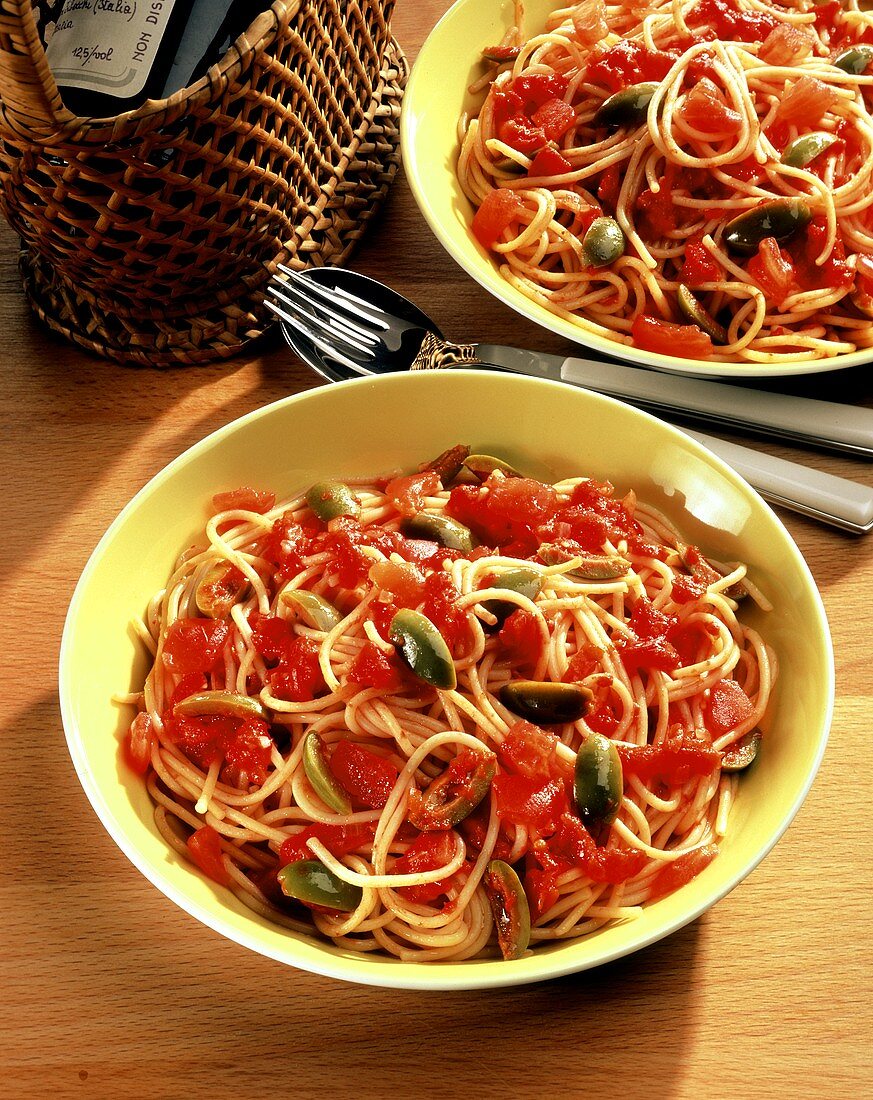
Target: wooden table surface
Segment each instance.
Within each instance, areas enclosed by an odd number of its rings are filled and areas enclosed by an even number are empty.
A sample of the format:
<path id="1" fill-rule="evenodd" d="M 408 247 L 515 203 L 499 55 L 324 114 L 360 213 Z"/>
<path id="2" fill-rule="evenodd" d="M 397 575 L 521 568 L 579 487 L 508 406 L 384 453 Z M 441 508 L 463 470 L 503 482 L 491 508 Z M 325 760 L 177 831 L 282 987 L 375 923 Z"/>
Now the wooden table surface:
<path id="1" fill-rule="evenodd" d="M 137 873 L 106 834 L 79 786 L 66 749 L 59 711 L 56 670 L 63 619 L 77 578 L 99 537 L 129 498 L 171 459 L 213 429 L 265 403 L 317 385 L 315 376 L 275 342 L 260 354 L 217 365 L 172 371 L 126 370 L 69 346 L 37 324 L 24 302 L 16 269 L 16 239 L 0 226 L 0 329 L 4 350 L 0 382 L 2 499 L 11 521 L 2 540 L 2 814 L 3 1027 L 0 1033 L 0 1095 L 121 1097 L 387 1096 L 872 1097 L 870 1046 L 873 921 L 868 772 L 873 696 L 873 543 L 782 513 L 820 587 L 832 628 L 837 668 L 837 702 L 828 750 L 811 793 L 787 835 L 748 880 L 692 926 L 620 962 L 542 985 L 487 993 L 430 994 L 367 989 L 288 969 L 219 937 L 180 910 Z M 353 263 L 363 273 L 385 279 L 423 305 L 453 336 L 561 351 L 565 343 L 525 322 L 473 285 L 434 240 L 401 177 Z M 395 32 L 411 61 L 447 0 L 405 0 L 395 13 Z M 782 386 L 797 392 L 873 404 L 873 381 L 860 369 Z M 865 462 L 758 442 L 754 445 L 869 484 L 873 475 Z"/>

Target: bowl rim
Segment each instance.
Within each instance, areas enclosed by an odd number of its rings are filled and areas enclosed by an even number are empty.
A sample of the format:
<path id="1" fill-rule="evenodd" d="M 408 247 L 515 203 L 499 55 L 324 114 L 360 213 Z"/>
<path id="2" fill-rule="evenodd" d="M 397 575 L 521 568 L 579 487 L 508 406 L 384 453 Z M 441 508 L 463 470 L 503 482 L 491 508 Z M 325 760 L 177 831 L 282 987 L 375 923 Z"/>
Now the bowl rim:
<path id="1" fill-rule="evenodd" d="M 481 7 L 481 0 L 456 0 L 434 26 L 422 46 L 410 72 L 401 107 L 400 146 L 405 175 L 418 208 L 436 238 L 447 253 L 474 281 L 509 308 L 541 327 L 609 360 L 614 359 L 668 373 L 704 378 L 779 378 L 837 371 L 868 365 L 873 361 L 873 347 L 823 359 L 774 364 L 720 362 L 677 358 L 617 343 L 578 328 L 513 288 L 499 273 L 492 258 L 476 244 L 474 253 L 468 255 L 456 246 L 456 236 L 439 215 L 432 200 L 429 182 L 437 159 L 430 148 L 420 151 L 416 138 L 420 100 L 427 100 L 425 70 L 444 50 L 444 36 L 456 43 L 458 37 L 451 34 L 452 25 L 465 9 Z"/>
<path id="2" fill-rule="evenodd" d="M 212 431 L 175 456 L 134 494 L 107 528 L 89 556 L 74 589 L 65 618 L 58 660 L 59 701 L 66 743 L 79 780 L 93 808 L 110 837 L 147 880 L 186 913 L 229 940 L 283 964 L 327 977 L 369 986 L 399 989 L 453 991 L 503 988 L 549 980 L 601 966 L 645 948 L 693 922 L 735 888 L 764 860 L 792 823 L 817 776 L 829 737 L 835 699 L 835 673 L 833 643 L 822 598 L 806 561 L 787 529 L 761 496 L 714 453 L 675 426 L 619 400 L 589 391 L 584 392 L 594 404 L 616 405 L 664 430 L 759 502 L 783 540 L 785 549 L 802 577 L 817 616 L 816 629 L 824 665 L 826 706 L 820 717 L 820 736 L 813 761 L 774 831 L 715 892 L 708 891 L 692 908 L 683 908 L 674 918 L 656 923 L 646 935 L 639 934 L 594 957 L 583 958 L 589 938 L 559 942 L 550 950 L 535 952 L 510 964 L 496 958 L 442 963 L 407 963 L 381 956 L 331 953 L 331 944 L 290 934 L 274 949 L 257 934 L 257 924 L 240 926 L 229 919 L 230 909 L 223 904 L 215 908 L 201 904 L 140 852 L 134 838 L 116 817 L 90 767 L 83 734 L 78 725 L 69 670 L 79 614 L 92 580 L 118 533 L 139 507 L 179 471 L 244 427 L 338 388 L 372 388 L 374 378 L 357 378 L 296 393 L 251 410 Z M 492 382 L 566 391 L 563 383 L 490 373 Z M 410 385 L 411 375 L 389 375 L 376 380 L 376 385 Z M 457 370 L 443 377 L 484 377 L 480 370 Z"/>

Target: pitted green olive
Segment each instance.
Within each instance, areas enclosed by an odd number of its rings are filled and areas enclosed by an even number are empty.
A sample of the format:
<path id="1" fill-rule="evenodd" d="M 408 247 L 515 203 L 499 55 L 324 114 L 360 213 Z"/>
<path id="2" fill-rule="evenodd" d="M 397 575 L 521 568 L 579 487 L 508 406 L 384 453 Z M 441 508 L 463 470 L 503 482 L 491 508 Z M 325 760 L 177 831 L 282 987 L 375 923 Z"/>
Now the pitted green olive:
<path id="1" fill-rule="evenodd" d="M 399 647 L 404 658 L 413 672 L 420 680 L 442 690 L 451 690 L 456 687 L 457 679 L 451 655 L 444 639 L 432 622 L 420 612 L 410 609 L 401 609 L 393 617 L 390 627 L 390 640 Z"/>
<path id="2" fill-rule="evenodd" d="M 646 115 L 652 97 L 659 87 L 656 82 L 643 82 L 623 89 L 608 97 L 600 106 L 594 116 L 593 122 L 598 126 L 620 126 L 631 123 L 640 123 Z"/>
<path id="3" fill-rule="evenodd" d="M 548 725 L 575 722 L 585 714 L 592 697 L 592 692 L 580 684 L 529 680 L 513 680 L 503 685 L 499 692 L 500 701 L 512 712 L 538 725 Z"/>
<path id="4" fill-rule="evenodd" d="M 610 739 L 599 733 L 591 732 L 580 747 L 576 759 L 574 779 L 574 795 L 580 817 L 583 823 L 595 838 L 610 826 L 617 816 L 623 793 L 623 775 L 621 761 L 615 746 Z"/>
<path id="5" fill-rule="evenodd" d="M 342 482 L 330 481 L 315 483 L 308 491 L 306 495 L 307 503 L 314 514 L 320 519 L 326 522 L 339 516 L 346 515 L 356 516 L 360 510 L 360 505 L 350 488 Z"/>
<path id="6" fill-rule="evenodd" d="M 198 583 L 195 592 L 195 603 L 202 615 L 212 618 L 222 618 L 229 614 L 232 606 L 243 597 L 249 586 L 248 580 L 230 562 L 222 561 L 211 566 Z"/>
<path id="7" fill-rule="evenodd" d="M 305 773 L 312 787 L 321 800 L 338 814 L 347 815 L 353 811 L 349 796 L 332 772 L 327 761 L 322 740 L 318 733 L 313 731 L 307 734 L 304 742 L 303 763 Z"/>
<path id="8" fill-rule="evenodd" d="M 864 44 L 860 44 L 848 48 L 836 56 L 833 62 L 834 65 L 850 75 L 863 75 L 873 60 L 873 47 Z"/>
<path id="9" fill-rule="evenodd" d="M 804 200 L 797 198 L 782 198 L 769 201 L 734 218 L 725 228 L 724 239 L 730 250 L 743 255 L 751 255 L 756 252 L 761 241 L 768 237 L 774 237 L 779 244 L 787 241 L 811 221 L 811 210 Z"/>
<path id="10" fill-rule="evenodd" d="M 360 904 L 364 895 L 361 887 L 346 882 L 339 878 L 319 861 L 313 859 L 294 862 L 283 867 L 278 871 L 276 876 L 283 893 L 308 905 L 315 905 L 342 911 L 354 911 Z"/>
<path id="11" fill-rule="evenodd" d="M 279 595 L 279 602 L 284 604 L 306 625 L 314 629 L 328 632 L 338 625 L 342 618 L 338 610 L 328 601 L 317 594 L 307 590 L 286 588 Z"/>
<path id="12" fill-rule="evenodd" d="M 401 523 L 404 533 L 413 537 L 425 539 L 436 542 L 446 548 L 467 552 L 472 551 L 474 544 L 472 534 L 468 528 L 450 517 L 432 513 L 422 512 L 407 518 Z"/>
<path id="13" fill-rule="evenodd" d="M 535 600 L 542 587 L 542 574 L 536 570 L 522 567 L 502 571 L 486 586 L 490 588 L 500 588 L 526 596 L 528 599 Z M 519 606 L 509 600 L 491 599 L 482 603 L 483 608 L 498 619 L 491 629 L 497 629 Z"/>
<path id="14" fill-rule="evenodd" d="M 484 888 L 489 901 L 497 933 L 499 947 L 505 961 L 521 958 L 529 947 L 531 925 L 528 901 L 519 877 L 510 865 L 500 860 L 494 860 L 489 863 L 483 879 Z"/>
<path id="15" fill-rule="evenodd" d="M 255 698 L 225 690 L 207 690 L 190 695 L 173 705 L 173 713 L 178 716 L 215 715 L 230 717 L 267 719 L 267 713 L 262 703 Z"/>
<path id="16" fill-rule="evenodd" d="M 804 168 L 834 144 L 839 138 L 834 134 L 822 131 L 818 131 L 803 135 L 790 142 L 781 156 L 781 163 L 787 166 L 798 168 Z"/>
<path id="17" fill-rule="evenodd" d="M 677 288 L 677 302 L 683 315 L 707 333 L 716 344 L 728 344 L 728 335 L 726 329 L 713 318 L 697 299 L 688 287 L 680 283 Z"/>
<path id="18" fill-rule="evenodd" d="M 598 268 L 610 265 L 620 258 L 625 250 L 625 236 L 618 222 L 611 217 L 603 216 L 594 219 L 583 238 L 582 247 L 586 262 L 592 267 Z"/>
<path id="19" fill-rule="evenodd" d="M 496 772 L 496 754 L 484 748 L 480 750 L 467 749 L 458 754 L 440 775 L 435 778 L 423 791 L 413 791 L 410 796 L 407 814 L 410 824 L 422 832 L 437 831 L 454 827 L 470 815 L 486 795 Z"/>
<path id="20" fill-rule="evenodd" d="M 746 734 L 728 748 L 722 755 L 721 766 L 722 770 L 734 772 L 743 770 L 749 766 L 757 757 L 762 739 L 762 733 L 756 728 Z"/>
<path id="21" fill-rule="evenodd" d="M 542 561 L 548 565 L 552 566 L 578 560 L 572 569 L 566 571 L 565 575 L 587 581 L 595 582 L 612 580 L 626 575 L 631 567 L 630 561 L 619 555 L 613 555 L 589 553 L 573 554 L 554 543 L 542 543 L 537 552 Z"/>
<path id="22" fill-rule="evenodd" d="M 463 464 L 478 480 L 484 482 L 493 472 L 498 471 L 506 477 L 515 477 L 519 478 L 524 476 L 508 463 L 498 458 L 481 454 L 468 455 Z"/>

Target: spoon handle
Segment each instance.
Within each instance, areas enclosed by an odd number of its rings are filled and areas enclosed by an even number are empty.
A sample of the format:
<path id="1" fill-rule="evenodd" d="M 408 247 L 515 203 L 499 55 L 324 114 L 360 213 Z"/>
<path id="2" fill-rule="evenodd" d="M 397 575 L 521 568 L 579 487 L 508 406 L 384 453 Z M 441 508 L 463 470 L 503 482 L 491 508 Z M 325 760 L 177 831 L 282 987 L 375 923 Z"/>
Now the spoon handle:
<path id="1" fill-rule="evenodd" d="M 755 431 L 759 434 L 794 440 L 864 457 L 873 457 L 873 409 L 737 385 L 577 357 L 565 357 L 509 347 L 480 344 L 477 349 L 479 361 L 514 372 L 549 378 L 588 388 L 658 412 Z"/>
<path id="2" fill-rule="evenodd" d="M 761 452 L 683 428 L 687 433 L 712 451 L 749 482 L 767 501 L 856 534 L 866 533 L 873 527 L 873 488 Z"/>

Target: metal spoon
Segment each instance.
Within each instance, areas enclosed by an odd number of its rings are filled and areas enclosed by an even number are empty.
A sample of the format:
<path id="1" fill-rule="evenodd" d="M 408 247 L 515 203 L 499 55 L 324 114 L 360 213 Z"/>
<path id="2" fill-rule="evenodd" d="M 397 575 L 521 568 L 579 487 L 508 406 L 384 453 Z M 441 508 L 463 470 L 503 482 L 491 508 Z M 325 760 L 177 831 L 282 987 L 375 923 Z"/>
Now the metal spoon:
<path id="1" fill-rule="evenodd" d="M 853 533 L 865 533 L 873 528 L 873 488 L 695 432 L 688 432 L 749 481 L 768 501 Z M 412 326 L 443 339 L 438 327 L 420 308 L 383 284 L 343 268 L 317 268 L 305 272 L 305 277 L 325 287 L 336 289 L 382 310 L 388 318 L 402 322 L 399 328 Z M 816 408 L 805 416 L 810 423 L 821 415 L 818 407 L 846 410 L 846 406 L 754 390 L 686 379 L 613 364 L 594 364 L 608 381 L 610 371 L 616 370 L 623 375 L 623 385 L 616 388 L 595 384 L 584 387 L 615 395 L 649 408 L 660 409 L 668 405 L 652 398 L 652 380 L 667 379 L 674 385 L 692 383 L 719 391 L 749 393 L 757 403 L 766 398 L 784 399 Z M 385 352 L 390 363 L 381 369 L 377 360 L 372 367 L 357 366 L 355 371 L 331 358 L 297 328 L 282 319 L 280 328 L 286 341 L 298 357 L 329 382 L 341 381 L 352 377 L 408 367 L 416 353 L 405 347 L 397 362 L 399 348 Z M 628 390 L 628 374 L 641 376 L 645 399 L 636 400 Z M 516 349 L 477 345 L 477 360 L 485 352 L 508 352 L 517 355 L 535 355 Z M 697 409 L 690 411 L 669 403 L 669 408 L 681 415 L 713 416 Z M 537 376 L 550 376 L 542 370 L 522 370 Z M 567 365 L 586 364 L 585 360 L 566 360 Z M 536 356 L 540 359 L 561 361 L 559 356 Z M 496 354 L 484 361 L 499 366 Z"/>

